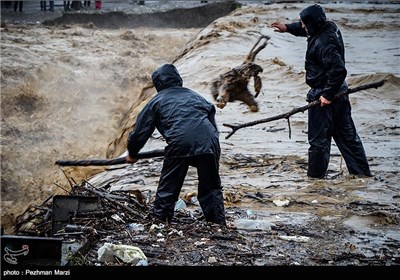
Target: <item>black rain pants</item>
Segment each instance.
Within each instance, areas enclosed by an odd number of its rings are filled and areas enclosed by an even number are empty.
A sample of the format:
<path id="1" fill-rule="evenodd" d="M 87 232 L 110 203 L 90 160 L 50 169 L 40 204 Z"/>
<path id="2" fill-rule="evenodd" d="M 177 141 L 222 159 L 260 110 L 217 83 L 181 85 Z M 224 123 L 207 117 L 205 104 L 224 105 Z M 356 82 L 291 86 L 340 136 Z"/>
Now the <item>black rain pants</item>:
<path id="1" fill-rule="evenodd" d="M 327 175 L 327 171 L 330 157 L 331 141 L 332 136 L 345 161 L 347 167 L 350 174 L 372 176 L 361 139 L 358 135 L 351 115 L 351 106 L 348 95 L 333 101 L 330 105 L 322 107 L 318 105 L 313 107 L 308 110 L 308 140 L 310 146 L 308 152 L 308 169 L 307 176 L 315 178 L 323 178 Z M 311 89 L 306 100 L 310 102 L 319 99 L 321 89 Z"/>
<path id="2" fill-rule="evenodd" d="M 224 203 L 221 182 L 219 174 L 219 160 L 214 154 L 204 154 L 200 155 L 187 157 L 165 157 L 154 204 L 153 213 L 156 217 L 164 221 L 171 221 L 174 214 L 174 210 L 175 204 L 179 197 L 180 192 L 186 176 L 189 166 L 193 166 L 197 168 L 198 180 L 198 195 L 197 197 L 206 220 L 217 224 L 226 225 Z"/>

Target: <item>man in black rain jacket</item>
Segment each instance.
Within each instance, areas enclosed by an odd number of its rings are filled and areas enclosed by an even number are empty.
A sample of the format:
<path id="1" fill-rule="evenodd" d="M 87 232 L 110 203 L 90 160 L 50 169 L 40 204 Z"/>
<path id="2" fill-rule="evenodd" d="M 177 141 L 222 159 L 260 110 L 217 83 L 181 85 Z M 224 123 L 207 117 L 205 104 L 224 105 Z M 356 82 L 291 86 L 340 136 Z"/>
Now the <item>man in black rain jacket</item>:
<path id="1" fill-rule="evenodd" d="M 165 151 L 165 156 L 153 209 L 153 215 L 157 218 L 168 223 L 172 220 L 175 204 L 179 197 L 180 192 L 189 167 L 193 166 L 197 168 L 198 180 L 198 200 L 206 220 L 217 224 L 226 225 L 221 182 L 219 174 L 219 165 L 220 151 L 219 134 L 215 120 L 215 107 L 202 96 L 188 88 L 182 87 L 183 81 L 175 66 L 171 64 L 163 64 L 152 75 L 153 83 L 158 93 L 148 102 L 138 115 L 134 130 L 129 134 L 127 147 L 129 152 L 126 162 L 137 162 L 135 156 L 145 144 L 156 128 L 164 138 L 167 144 Z"/>
<path id="2" fill-rule="evenodd" d="M 278 32 L 288 32 L 296 36 L 307 36 L 307 48 L 305 62 L 306 82 L 311 88 L 307 95 L 307 101 L 310 102 L 320 99 L 321 107 L 316 106 L 308 109 L 308 138 L 310 146 L 308 152 L 308 176 L 315 178 L 326 178 L 330 156 L 331 142 L 332 136 L 345 161 L 350 174 L 372 176 L 361 139 L 358 135 L 351 114 L 351 105 L 347 94 L 332 102 L 336 94 L 347 89 L 345 80 L 347 73 L 345 66 L 345 50 L 341 32 L 333 22 L 327 20 L 322 7 L 316 4 L 303 9 L 300 14 L 301 21 L 289 24 L 284 24 L 280 22 L 274 22 L 271 26 Z"/>

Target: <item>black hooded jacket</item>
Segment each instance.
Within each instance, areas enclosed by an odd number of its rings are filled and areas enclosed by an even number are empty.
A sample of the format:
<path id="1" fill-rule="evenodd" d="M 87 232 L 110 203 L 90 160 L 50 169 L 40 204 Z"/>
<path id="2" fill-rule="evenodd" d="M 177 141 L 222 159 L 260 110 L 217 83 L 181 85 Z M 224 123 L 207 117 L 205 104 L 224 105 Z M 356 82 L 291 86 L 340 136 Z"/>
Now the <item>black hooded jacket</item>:
<path id="1" fill-rule="evenodd" d="M 333 22 L 327 21 L 324 11 L 320 6 L 315 4 L 306 8 L 300 13 L 300 17 L 307 29 L 307 31 L 301 27 L 301 22 L 287 24 L 287 31 L 296 36 L 307 36 L 308 43 L 305 61 L 306 79 L 306 83 L 312 88 L 317 88 L 322 89 L 322 96 L 331 101 L 337 93 L 344 82 L 347 74 L 345 66 L 345 52 L 344 45 L 341 33 L 337 26 Z"/>
<path id="2" fill-rule="evenodd" d="M 197 93 L 189 89 L 182 86 L 182 80 L 174 65 L 170 64 L 165 64 L 156 70 L 152 76 L 153 83 L 158 92 L 145 106 L 138 115 L 134 130 L 129 134 L 128 141 L 128 149 L 130 156 L 135 157 L 139 151 L 145 144 L 156 128 L 164 138 L 168 144 L 165 150 L 165 157 L 182 156 L 191 156 L 210 153 L 220 156 L 219 132 L 218 132 L 215 120 L 215 107 L 203 97 Z"/>

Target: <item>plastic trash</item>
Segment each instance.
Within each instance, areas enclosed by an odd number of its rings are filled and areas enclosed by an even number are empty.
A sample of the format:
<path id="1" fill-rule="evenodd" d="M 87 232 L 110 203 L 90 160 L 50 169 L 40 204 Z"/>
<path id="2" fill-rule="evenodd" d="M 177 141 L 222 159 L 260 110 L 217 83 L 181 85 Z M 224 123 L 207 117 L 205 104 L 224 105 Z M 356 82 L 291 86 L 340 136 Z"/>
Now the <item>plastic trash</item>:
<path id="1" fill-rule="evenodd" d="M 273 203 L 277 206 L 281 207 L 288 206 L 290 202 L 288 199 L 275 199 L 277 200 L 273 200 Z"/>
<path id="2" fill-rule="evenodd" d="M 144 230 L 144 226 L 143 224 L 135 223 L 131 223 L 127 225 L 127 226 L 130 231 L 134 231 L 137 232 L 142 231 Z"/>
<path id="3" fill-rule="evenodd" d="M 176 202 L 175 206 L 174 211 L 177 211 L 185 209 L 187 206 L 184 200 L 180 199 Z"/>
<path id="4" fill-rule="evenodd" d="M 148 266 L 148 264 L 147 260 L 141 260 L 135 265 L 138 266 Z"/>
<path id="5" fill-rule="evenodd" d="M 147 258 L 140 248 L 135 246 L 127 245 L 118 245 L 110 243 L 106 243 L 98 249 L 98 261 L 105 262 L 116 262 L 115 256 L 121 260 L 126 263 L 131 263 L 136 265 L 139 261 L 143 260 L 147 260 Z"/>
<path id="6" fill-rule="evenodd" d="M 250 209 L 247 209 L 246 211 L 246 215 L 249 220 L 251 218 L 254 217 L 254 211 Z"/>

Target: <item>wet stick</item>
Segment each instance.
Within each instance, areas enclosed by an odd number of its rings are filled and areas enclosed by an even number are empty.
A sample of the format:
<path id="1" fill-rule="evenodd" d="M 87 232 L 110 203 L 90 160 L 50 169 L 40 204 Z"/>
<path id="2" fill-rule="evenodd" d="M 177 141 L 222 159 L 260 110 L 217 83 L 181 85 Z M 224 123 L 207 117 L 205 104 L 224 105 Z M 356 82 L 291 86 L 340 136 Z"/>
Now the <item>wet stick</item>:
<path id="1" fill-rule="evenodd" d="M 241 124 L 237 125 L 228 124 L 224 123 L 223 125 L 232 129 L 232 131 L 224 138 L 226 139 L 230 138 L 236 131 L 242 128 L 252 126 L 263 123 L 270 122 L 276 120 L 285 118 L 288 120 L 289 128 L 289 138 L 291 133 L 290 126 L 289 117 L 297 113 L 306 111 L 312 107 L 316 106 L 320 104 L 320 99 L 315 101 L 311 102 L 307 105 L 300 107 L 295 108 L 288 112 L 271 117 L 254 121 Z M 377 88 L 383 85 L 385 81 L 381 79 L 381 81 L 373 83 L 367 84 L 357 87 L 353 88 L 349 88 L 347 91 L 338 93 L 335 97 L 333 101 L 338 98 L 344 95 L 349 94 L 363 90 L 371 88 Z"/>
<path id="2" fill-rule="evenodd" d="M 99 166 L 112 165 L 125 164 L 127 163 L 125 157 L 121 157 L 121 158 L 112 159 L 108 159 L 78 160 L 58 160 L 55 164 L 62 166 Z M 136 157 L 137 159 L 141 159 L 157 157 L 163 157 L 164 155 L 164 150 L 162 149 L 158 149 L 149 151 L 146 152 L 138 153 Z"/>

